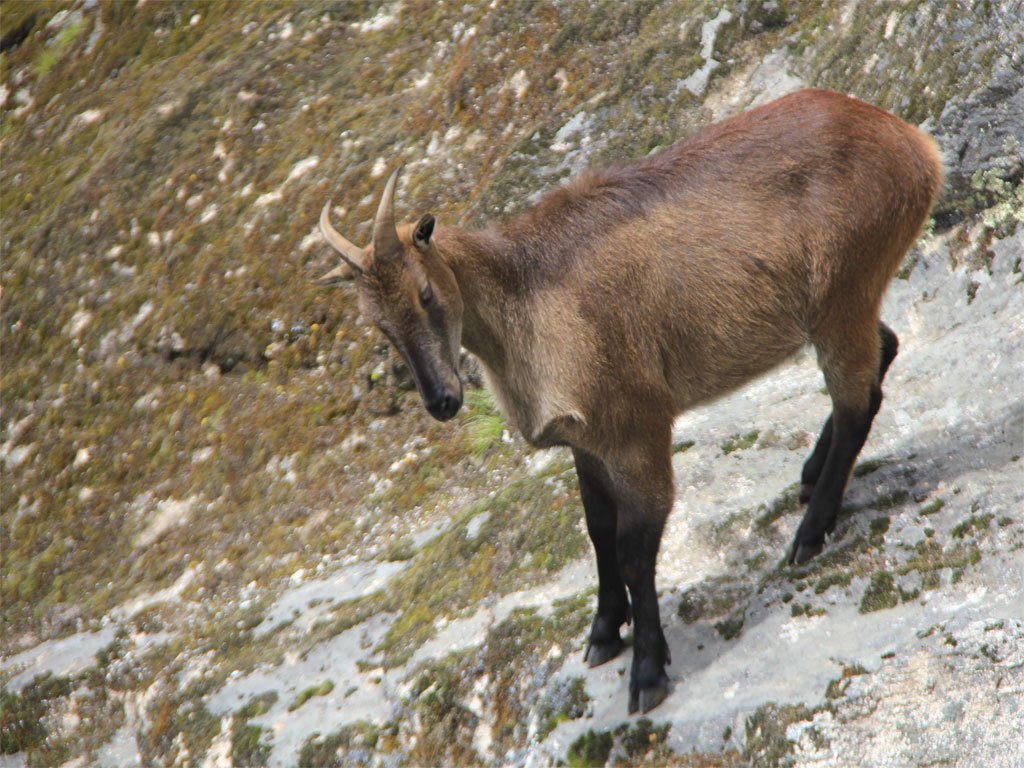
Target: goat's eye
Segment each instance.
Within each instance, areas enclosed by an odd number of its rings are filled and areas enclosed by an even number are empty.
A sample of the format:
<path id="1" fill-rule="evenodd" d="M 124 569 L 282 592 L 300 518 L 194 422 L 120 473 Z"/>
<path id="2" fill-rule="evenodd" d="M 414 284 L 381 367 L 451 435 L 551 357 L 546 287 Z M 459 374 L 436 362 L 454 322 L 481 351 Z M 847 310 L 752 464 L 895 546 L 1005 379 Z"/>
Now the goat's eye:
<path id="1" fill-rule="evenodd" d="M 423 306 L 427 306 L 431 304 L 434 298 L 432 287 L 429 283 L 420 289 L 419 295 L 420 301 Z"/>

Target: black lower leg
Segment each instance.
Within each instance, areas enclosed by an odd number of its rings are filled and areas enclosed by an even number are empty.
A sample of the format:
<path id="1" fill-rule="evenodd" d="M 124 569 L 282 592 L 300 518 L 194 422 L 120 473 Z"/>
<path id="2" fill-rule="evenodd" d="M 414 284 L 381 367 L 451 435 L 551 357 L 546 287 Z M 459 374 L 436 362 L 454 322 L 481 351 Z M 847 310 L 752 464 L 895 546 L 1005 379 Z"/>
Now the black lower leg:
<path id="1" fill-rule="evenodd" d="M 809 501 L 825 463 L 832 442 L 833 426 L 833 417 L 831 413 L 826 421 L 816 444 L 810 456 L 804 464 L 801 476 L 800 501 L 805 503 Z"/>
<path id="2" fill-rule="evenodd" d="M 664 666 L 671 661 L 660 619 L 660 612 L 655 582 L 655 564 L 661 531 L 658 526 L 638 526 L 620 531 L 618 538 L 620 568 L 627 583 L 632 600 L 634 627 L 633 659 L 630 678 L 628 712 L 632 714 L 638 711 L 646 713 L 665 699 L 669 692 L 669 683 Z"/>
<path id="3" fill-rule="evenodd" d="M 833 418 L 831 414 L 826 421 L 814 449 L 802 468 L 801 479 L 800 500 L 805 503 L 809 501 L 823 469 L 831 446 L 833 429 Z M 877 385 L 880 387 L 891 364 L 897 355 L 899 343 L 896 335 L 884 322 L 879 322 L 878 327 L 880 343 L 880 359 Z"/>
<path id="4" fill-rule="evenodd" d="M 625 585 L 620 574 L 616 551 L 617 516 L 614 501 L 608 489 L 606 474 L 598 459 L 576 451 L 576 466 L 588 530 L 596 555 L 599 582 L 597 611 L 592 626 L 584 659 L 591 667 L 602 664 L 618 655 L 624 647 L 620 634 L 620 625 L 630 621 L 630 609 Z"/>
<path id="5" fill-rule="evenodd" d="M 832 529 L 836 521 L 849 475 L 869 432 L 873 418 L 881 403 L 881 388 L 876 386 L 871 393 L 871 405 L 868 411 L 856 411 L 838 407 L 833 414 L 833 436 L 831 445 L 819 479 L 811 495 L 808 509 L 798 529 L 789 558 L 790 563 L 803 562 L 817 555 L 823 547 L 825 534 Z"/>

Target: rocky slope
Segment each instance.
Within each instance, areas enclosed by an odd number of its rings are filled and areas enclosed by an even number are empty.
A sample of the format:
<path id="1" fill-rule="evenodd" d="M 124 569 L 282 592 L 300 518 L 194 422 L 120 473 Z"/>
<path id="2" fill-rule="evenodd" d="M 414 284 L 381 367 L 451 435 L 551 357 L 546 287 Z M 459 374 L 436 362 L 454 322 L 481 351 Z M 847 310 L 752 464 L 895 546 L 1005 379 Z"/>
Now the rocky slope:
<path id="1" fill-rule="evenodd" d="M 1024 320 L 1022 198 L 1024 123 L 1024 7 L 1017 2 L 795 3 L 780 0 L 592 2 L 232 4 L 10 0 L 0 8 L 2 383 L 0 522 L 0 766 L 559 764 L 1015 766 L 1024 683 L 1024 472 Z M 805 358 L 738 394 L 679 419 L 675 457 L 678 497 L 658 568 L 674 692 L 648 719 L 625 718 L 624 660 L 588 671 L 580 659 L 594 601 L 594 571 L 568 455 L 529 452 L 478 391 L 454 424 L 432 423 L 382 339 L 362 324 L 349 289 L 326 292 L 308 281 L 333 262 L 314 225 L 326 197 L 347 235 L 364 240 L 386 170 L 404 160 L 399 210 L 467 224 L 512 213 L 585 166 L 653 152 L 711 121 L 805 85 L 837 88 L 886 107 L 935 134 L 949 161 L 948 189 L 890 293 L 884 314 L 901 338 L 901 353 L 887 379 L 887 397 L 848 493 L 847 510 L 825 555 L 795 570 L 779 562 L 800 515 L 793 484 L 828 407 L 813 360 Z"/>

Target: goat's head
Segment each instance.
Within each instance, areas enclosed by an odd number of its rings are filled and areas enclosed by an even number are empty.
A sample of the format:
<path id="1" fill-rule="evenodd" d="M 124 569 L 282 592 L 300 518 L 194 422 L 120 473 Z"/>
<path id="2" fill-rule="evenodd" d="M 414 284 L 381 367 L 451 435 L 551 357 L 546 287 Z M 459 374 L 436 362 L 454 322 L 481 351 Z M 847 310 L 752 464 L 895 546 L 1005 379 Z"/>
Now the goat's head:
<path id="1" fill-rule="evenodd" d="M 463 305 L 461 295 L 452 271 L 436 254 L 432 242 L 435 221 L 433 216 L 425 215 L 414 225 L 395 226 L 394 197 L 399 168 L 394 171 L 388 180 L 375 218 L 372 243 L 364 249 L 352 244 L 335 230 L 329 220 L 329 201 L 321 213 L 320 228 L 324 237 L 342 257 L 343 263 L 320 278 L 318 282 L 325 285 L 344 280 L 356 280 L 362 313 L 383 332 L 409 365 L 425 407 L 434 418 L 443 421 L 452 418 L 462 405 L 463 391 L 458 369 L 462 327 Z"/>

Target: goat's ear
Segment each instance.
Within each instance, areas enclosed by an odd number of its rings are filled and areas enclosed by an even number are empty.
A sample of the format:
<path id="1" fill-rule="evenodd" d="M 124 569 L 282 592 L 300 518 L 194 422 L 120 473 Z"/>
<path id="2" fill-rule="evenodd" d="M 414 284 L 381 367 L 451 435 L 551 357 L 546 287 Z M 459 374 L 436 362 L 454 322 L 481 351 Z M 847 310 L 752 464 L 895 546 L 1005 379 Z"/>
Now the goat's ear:
<path id="1" fill-rule="evenodd" d="M 355 272 L 349 263 L 343 261 L 339 266 L 329 271 L 314 281 L 318 285 L 326 286 L 337 284 L 344 281 L 349 281 L 355 278 Z"/>
<path id="2" fill-rule="evenodd" d="M 413 245 L 422 252 L 428 251 L 430 245 L 430 241 L 435 225 L 435 219 L 432 215 L 428 214 L 422 217 L 415 226 L 412 237 Z"/>

